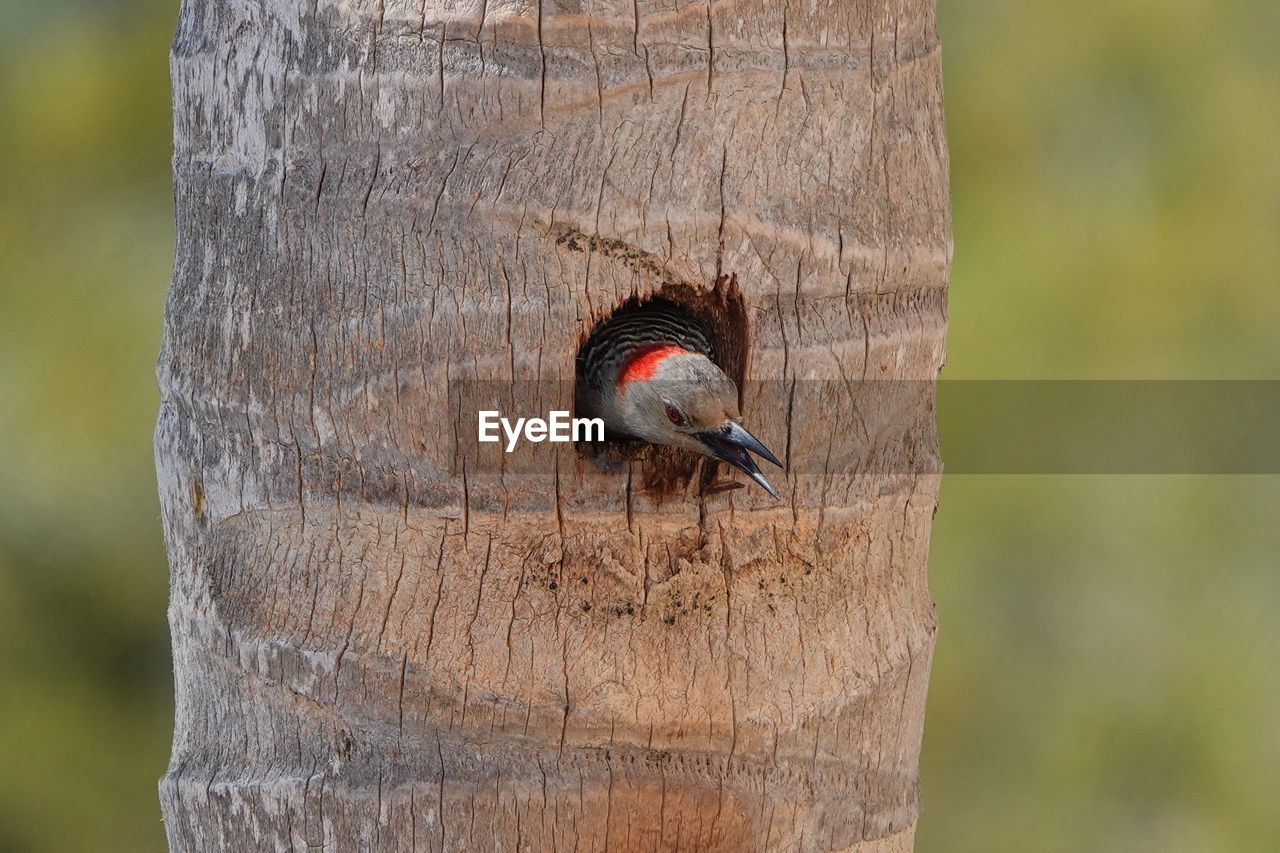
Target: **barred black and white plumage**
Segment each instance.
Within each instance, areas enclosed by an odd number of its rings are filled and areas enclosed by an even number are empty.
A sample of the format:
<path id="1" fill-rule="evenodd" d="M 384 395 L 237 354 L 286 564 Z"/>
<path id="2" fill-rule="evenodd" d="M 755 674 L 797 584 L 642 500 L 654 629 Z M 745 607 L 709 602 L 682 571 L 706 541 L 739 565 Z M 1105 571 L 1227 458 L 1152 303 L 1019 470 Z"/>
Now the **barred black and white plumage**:
<path id="1" fill-rule="evenodd" d="M 710 336 L 686 310 L 666 299 L 656 298 L 645 303 L 626 305 L 594 330 L 578 355 L 577 370 L 578 381 L 591 393 L 597 395 L 611 392 L 623 367 L 641 350 L 656 345 L 667 344 L 705 355 L 714 362 L 715 355 Z"/>

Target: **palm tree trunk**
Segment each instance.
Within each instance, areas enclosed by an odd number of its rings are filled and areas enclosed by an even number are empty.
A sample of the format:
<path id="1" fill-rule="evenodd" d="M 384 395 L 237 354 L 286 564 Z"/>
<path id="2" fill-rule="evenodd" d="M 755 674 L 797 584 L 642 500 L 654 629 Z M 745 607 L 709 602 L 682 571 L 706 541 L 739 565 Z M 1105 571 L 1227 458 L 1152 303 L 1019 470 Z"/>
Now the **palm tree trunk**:
<path id="1" fill-rule="evenodd" d="M 171 764 L 160 789 L 172 849 L 826 849 L 909 850 L 918 811 L 917 766 L 935 621 L 924 574 L 936 482 L 931 384 L 942 362 L 950 236 L 938 45 L 931 0 L 679 2 L 529 2 L 184 0 L 172 55 L 178 243 L 158 375 L 163 393 L 155 445 L 170 565 L 177 713 Z M 495 393 L 512 416 L 571 407 L 574 353 L 593 325 L 626 299 L 660 292 L 686 304 L 716 329 L 753 430 L 789 462 L 783 502 L 710 484 L 717 474 L 675 454 L 616 450 L 609 466 L 570 445 L 529 444 L 510 454 L 475 441 L 475 401 Z M 870 415 L 865 379 L 923 380 L 890 419 Z"/>

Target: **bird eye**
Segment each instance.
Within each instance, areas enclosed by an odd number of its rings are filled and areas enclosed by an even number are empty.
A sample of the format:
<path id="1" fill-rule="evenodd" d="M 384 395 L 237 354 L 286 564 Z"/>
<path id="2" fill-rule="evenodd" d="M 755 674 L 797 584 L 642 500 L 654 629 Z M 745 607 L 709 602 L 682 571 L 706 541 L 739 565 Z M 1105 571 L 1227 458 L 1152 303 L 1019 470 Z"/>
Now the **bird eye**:
<path id="1" fill-rule="evenodd" d="M 668 403 L 665 406 L 665 411 L 667 416 L 672 423 L 678 426 L 684 426 L 686 422 L 684 416 L 678 408 Z"/>

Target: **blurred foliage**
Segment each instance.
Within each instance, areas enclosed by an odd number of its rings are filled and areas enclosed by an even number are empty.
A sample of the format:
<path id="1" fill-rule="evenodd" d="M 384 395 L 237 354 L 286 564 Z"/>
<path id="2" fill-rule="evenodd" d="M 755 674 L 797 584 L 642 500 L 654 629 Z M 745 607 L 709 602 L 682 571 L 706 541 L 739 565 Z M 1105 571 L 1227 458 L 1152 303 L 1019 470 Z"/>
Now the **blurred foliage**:
<path id="1" fill-rule="evenodd" d="M 177 5 L 169 0 L 117 0 L 111 3 L 21 1 L 0 6 L 0 454 L 0 851 L 150 850 L 164 845 L 154 786 L 165 765 L 172 718 L 164 606 L 167 584 L 149 441 L 157 401 L 152 371 L 172 250 L 167 49 Z M 1280 782 L 1280 668 L 1275 665 L 1280 486 L 1275 477 L 946 477 L 934 533 L 931 582 L 942 620 L 926 729 L 920 851 L 1235 851 L 1280 849 L 1280 814 L 1269 797 Z M 1273 378 L 1280 359 L 1280 109 L 1280 5 L 1270 0 L 1136 0 L 1041 3 L 941 0 L 956 235 L 948 377 Z"/>
<path id="2" fill-rule="evenodd" d="M 1023 0 L 940 0 L 956 249 L 946 378 L 1279 378 L 1280 338 L 1274 331 L 1280 308 L 1280 108 L 1280 5 L 1271 0 L 1094 0 L 1027 3 Z"/>
<path id="3" fill-rule="evenodd" d="M 926 722 L 918 850 L 975 853 L 1039 851 L 1267 851 L 1280 849 L 1280 815 L 1271 796 L 1280 782 L 1280 667 L 1277 662 L 1280 477 L 947 476 L 931 544 L 930 583 L 941 620 Z M 1280 51 L 1280 5 L 1271 0 L 1138 0 L 1032 3 L 1015 0 L 940 1 L 956 250 L 951 288 L 947 378 L 1280 378 Z M 994 429 L 957 408 L 939 411 L 945 460 L 949 437 Z"/>
<path id="4" fill-rule="evenodd" d="M 0 6 L 0 354 L 0 744 L 0 851 L 155 850 L 164 845 L 155 785 L 166 764 L 172 709 L 165 610 L 167 582 L 150 443 L 158 397 L 153 379 L 163 297 L 172 255 L 172 195 L 169 177 L 170 127 L 166 51 L 175 10 L 170 5 L 32 3 Z"/>

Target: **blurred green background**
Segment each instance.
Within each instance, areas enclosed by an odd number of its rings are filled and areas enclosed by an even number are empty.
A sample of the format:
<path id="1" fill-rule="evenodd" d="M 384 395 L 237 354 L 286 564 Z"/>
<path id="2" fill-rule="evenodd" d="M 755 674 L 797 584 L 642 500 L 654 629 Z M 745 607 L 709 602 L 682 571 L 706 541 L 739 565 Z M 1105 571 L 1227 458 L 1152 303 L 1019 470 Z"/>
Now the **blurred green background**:
<path id="1" fill-rule="evenodd" d="M 149 440 L 157 403 L 153 369 L 172 248 L 167 50 L 177 6 L 172 0 L 11 0 L 0 6 L 0 779 L 0 851 L 157 850 L 164 845 L 155 788 L 168 754 L 171 706 L 165 603 L 167 582 Z M 1280 849 L 1280 636 L 1280 477 L 946 477 L 934 533 L 930 580 L 942 622 L 927 719 L 919 851 L 1243 851 Z M 956 237 L 947 378 L 1280 378 L 1280 5 L 1271 0 L 941 1 Z"/>

